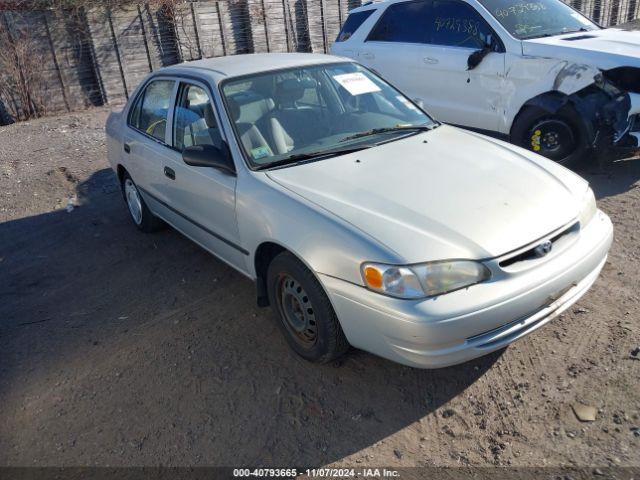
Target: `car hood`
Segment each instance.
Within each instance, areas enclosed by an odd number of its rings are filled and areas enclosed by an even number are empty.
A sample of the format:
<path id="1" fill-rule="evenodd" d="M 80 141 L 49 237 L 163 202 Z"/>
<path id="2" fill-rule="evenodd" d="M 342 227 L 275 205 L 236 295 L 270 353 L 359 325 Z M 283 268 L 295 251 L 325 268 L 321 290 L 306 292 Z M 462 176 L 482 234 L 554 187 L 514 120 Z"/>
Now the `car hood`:
<path id="1" fill-rule="evenodd" d="M 526 40 L 522 41 L 523 55 L 553 58 L 594 66 L 604 70 L 621 66 L 631 66 L 640 67 L 640 58 L 638 54 L 640 47 L 640 31 L 629 31 L 612 28 L 605 29 L 543 38 Z"/>
<path id="2" fill-rule="evenodd" d="M 408 263 L 451 258 L 484 258 L 497 257 L 541 238 L 576 218 L 578 214 L 577 188 L 586 189 L 586 182 L 556 165 L 570 181 L 564 181 L 514 148 L 480 135 L 444 125 L 434 130 L 354 153 L 306 164 L 269 171 L 268 176 L 277 183 L 338 216 L 376 239 Z"/>

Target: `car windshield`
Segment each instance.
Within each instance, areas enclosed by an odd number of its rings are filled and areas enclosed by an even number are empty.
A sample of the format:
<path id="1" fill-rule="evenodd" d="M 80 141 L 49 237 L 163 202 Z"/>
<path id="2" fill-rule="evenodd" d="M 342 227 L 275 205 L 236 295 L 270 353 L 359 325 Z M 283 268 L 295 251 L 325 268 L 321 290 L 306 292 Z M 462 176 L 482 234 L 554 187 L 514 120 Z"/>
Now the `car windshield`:
<path id="1" fill-rule="evenodd" d="M 573 32 L 597 30 L 598 26 L 578 12 L 559 0 L 540 0 L 532 1 L 510 0 L 480 0 L 487 10 L 508 30 L 510 34 L 519 39 L 539 38 Z"/>
<path id="2" fill-rule="evenodd" d="M 225 81 L 222 85 L 222 91 L 229 116 L 246 157 L 253 168 L 263 169 L 358 150 L 434 127 L 436 123 L 411 101 L 394 88 L 364 68 L 354 63 L 341 63 L 310 66 L 255 74 Z"/>

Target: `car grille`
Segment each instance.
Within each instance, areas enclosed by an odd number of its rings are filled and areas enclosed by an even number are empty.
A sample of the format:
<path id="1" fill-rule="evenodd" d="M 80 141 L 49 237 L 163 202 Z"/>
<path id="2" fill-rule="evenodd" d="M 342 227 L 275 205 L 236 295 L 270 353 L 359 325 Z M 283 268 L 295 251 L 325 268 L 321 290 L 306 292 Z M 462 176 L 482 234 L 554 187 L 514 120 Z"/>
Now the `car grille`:
<path id="1" fill-rule="evenodd" d="M 542 258 L 536 254 L 535 249 L 544 240 L 540 240 L 529 248 L 503 260 L 499 261 L 499 266 L 504 269 L 526 262 Z M 553 253 L 563 246 L 569 238 L 579 231 L 579 222 L 575 222 L 575 223 L 548 239 L 552 245 L 551 253 Z"/>

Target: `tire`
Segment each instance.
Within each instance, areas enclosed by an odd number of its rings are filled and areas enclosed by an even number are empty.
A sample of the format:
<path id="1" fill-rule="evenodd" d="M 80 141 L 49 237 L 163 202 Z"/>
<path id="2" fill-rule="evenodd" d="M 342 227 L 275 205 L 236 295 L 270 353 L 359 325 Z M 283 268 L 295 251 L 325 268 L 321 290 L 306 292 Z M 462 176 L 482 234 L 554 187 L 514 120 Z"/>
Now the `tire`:
<path id="1" fill-rule="evenodd" d="M 579 117 L 571 107 L 565 107 L 555 114 L 551 114 L 537 107 L 528 107 L 517 117 L 512 128 L 511 135 L 512 143 L 544 156 L 564 166 L 571 167 L 586 161 L 586 155 L 589 150 L 588 144 L 584 140 Z"/>
<path id="2" fill-rule="evenodd" d="M 289 252 L 283 252 L 274 258 L 268 267 L 267 278 L 267 285 L 270 302 L 277 317 L 277 322 L 291 348 L 299 355 L 309 361 L 317 363 L 328 363 L 342 356 L 349 348 L 349 344 L 343 332 L 337 317 L 328 298 L 319 282 L 310 270 Z"/>
<path id="3" fill-rule="evenodd" d="M 131 219 L 138 229 L 146 233 L 151 233 L 161 228 L 164 224 L 158 217 L 154 216 L 148 208 L 137 187 L 128 172 L 124 172 L 121 183 L 121 190 Z"/>

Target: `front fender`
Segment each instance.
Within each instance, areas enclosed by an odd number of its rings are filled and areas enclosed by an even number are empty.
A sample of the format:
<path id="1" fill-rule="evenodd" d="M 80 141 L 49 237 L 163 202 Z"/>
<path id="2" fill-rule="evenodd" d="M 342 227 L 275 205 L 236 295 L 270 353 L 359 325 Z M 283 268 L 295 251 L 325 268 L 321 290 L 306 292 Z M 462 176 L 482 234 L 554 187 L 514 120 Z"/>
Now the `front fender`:
<path id="1" fill-rule="evenodd" d="M 236 207 L 240 237 L 243 245 L 248 251 L 246 271 L 255 279 L 257 275 L 255 264 L 255 255 L 259 246 L 265 242 L 275 243 L 292 252 L 313 272 L 331 276 L 362 286 L 360 267 L 363 261 L 373 261 L 391 263 L 397 263 L 402 260 L 398 254 L 347 222 L 272 181 L 264 173 L 252 173 L 238 178 Z"/>

